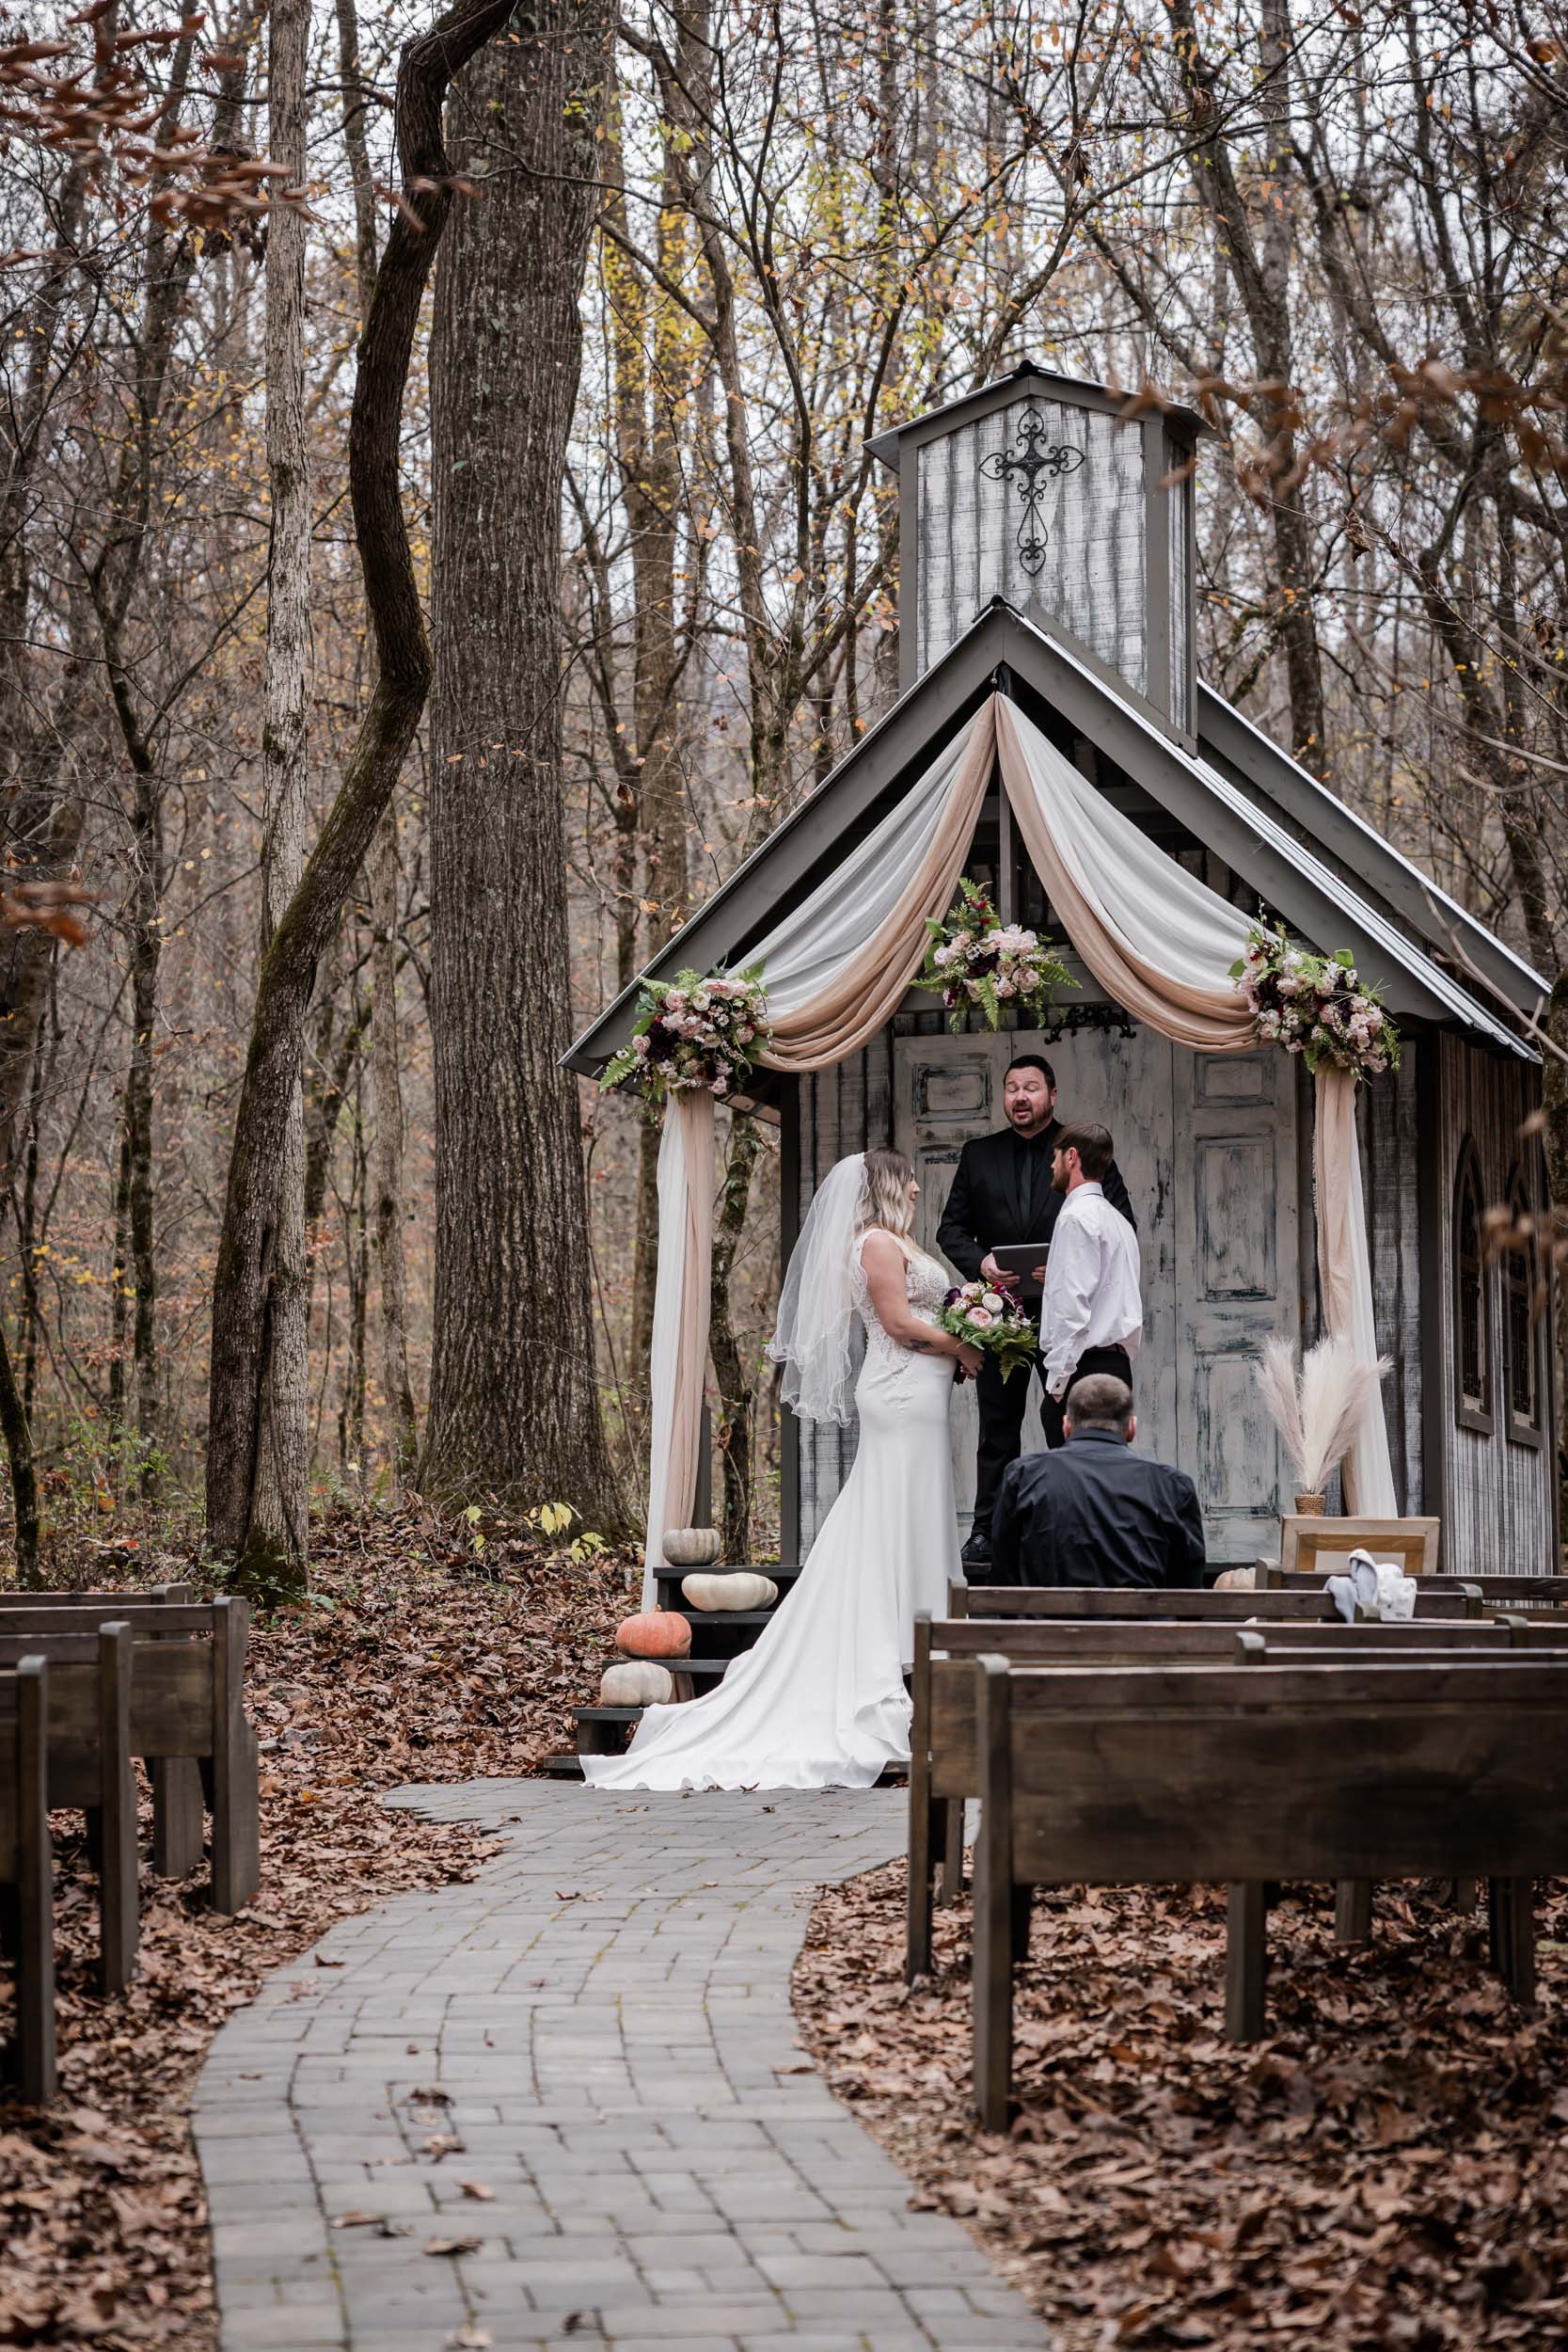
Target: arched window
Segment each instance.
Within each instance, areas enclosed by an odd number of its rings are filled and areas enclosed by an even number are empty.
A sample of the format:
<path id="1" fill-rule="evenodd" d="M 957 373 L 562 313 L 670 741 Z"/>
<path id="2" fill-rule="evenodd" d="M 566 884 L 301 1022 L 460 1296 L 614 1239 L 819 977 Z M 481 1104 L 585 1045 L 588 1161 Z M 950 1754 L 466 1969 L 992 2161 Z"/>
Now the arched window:
<path id="1" fill-rule="evenodd" d="M 1483 1250 L 1483 1200 L 1480 1164 L 1473 1139 L 1467 1136 L 1461 1149 L 1454 1198 L 1452 1246 L 1454 1295 L 1454 1371 L 1456 1417 L 1460 1424 L 1490 1436 L 1494 1430 L 1491 1324 L 1491 1279 Z"/>
<path id="2" fill-rule="evenodd" d="M 1504 1360 L 1509 1436 L 1518 1442 L 1540 1445 L 1543 1437 L 1542 1327 L 1537 1296 L 1540 1280 L 1539 1252 L 1535 1237 L 1535 1216 L 1523 1168 L 1516 1164 L 1510 1175 L 1506 1195 L 1510 1217 L 1510 1246 L 1503 1259 Z"/>

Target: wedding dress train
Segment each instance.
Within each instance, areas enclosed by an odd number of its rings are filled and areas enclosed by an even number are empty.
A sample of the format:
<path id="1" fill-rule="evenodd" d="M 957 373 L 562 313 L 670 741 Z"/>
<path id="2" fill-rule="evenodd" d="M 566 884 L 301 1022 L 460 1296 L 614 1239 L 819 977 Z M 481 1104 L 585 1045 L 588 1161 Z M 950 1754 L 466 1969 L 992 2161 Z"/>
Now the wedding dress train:
<path id="1" fill-rule="evenodd" d="M 856 1248 L 851 1279 L 855 1308 L 866 1330 L 866 1352 L 855 1391 L 860 1440 L 851 1472 L 821 1526 L 804 1569 L 754 1645 L 730 1667 L 721 1683 L 699 1700 L 648 1708 L 625 1756 L 582 1758 L 583 1776 L 594 1787 L 621 1789 L 865 1788 L 874 1784 L 884 1766 L 909 1761 L 911 1705 L 904 1687 L 916 1613 L 946 1613 L 948 1582 L 958 1564 L 949 1433 L 953 1359 L 912 1350 L 889 1337 L 876 1317 Z M 907 1268 L 907 1295 L 913 1313 L 930 1322 L 948 1284 L 942 1267 L 922 1257 Z"/>

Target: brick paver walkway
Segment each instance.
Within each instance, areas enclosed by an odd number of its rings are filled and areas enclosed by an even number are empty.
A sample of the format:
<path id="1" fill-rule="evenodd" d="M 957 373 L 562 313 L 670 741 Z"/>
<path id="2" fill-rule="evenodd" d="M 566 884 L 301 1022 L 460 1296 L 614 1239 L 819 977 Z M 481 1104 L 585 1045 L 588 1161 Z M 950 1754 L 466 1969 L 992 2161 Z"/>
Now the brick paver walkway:
<path id="1" fill-rule="evenodd" d="M 538 1781 L 404 1791 L 424 1814 L 492 1823 L 509 1845 L 474 1883 L 401 1899 L 332 1930 L 313 1955 L 277 1973 L 217 2038 L 198 2090 L 195 2126 L 211 2204 L 223 2352 L 435 2352 L 475 2345 L 499 2352 L 852 2352 L 1049 2346 L 1049 2337 L 955 2221 L 908 2208 L 909 2182 L 832 2096 L 797 2044 L 787 1986 L 815 1887 L 884 1862 L 903 1845 L 903 1794 L 614 1796 Z"/>

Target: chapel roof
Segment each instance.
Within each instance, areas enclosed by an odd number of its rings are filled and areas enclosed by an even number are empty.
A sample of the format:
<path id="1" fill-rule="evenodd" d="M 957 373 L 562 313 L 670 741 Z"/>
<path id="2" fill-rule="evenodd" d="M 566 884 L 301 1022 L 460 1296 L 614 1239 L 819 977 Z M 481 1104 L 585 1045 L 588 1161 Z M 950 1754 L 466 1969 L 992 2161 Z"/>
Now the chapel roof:
<path id="1" fill-rule="evenodd" d="M 1395 1018 L 1460 1030 L 1497 1050 L 1534 1058 L 1532 1050 L 1485 1000 L 1494 993 L 1506 1011 L 1528 1017 L 1548 993 L 1538 974 L 1209 689 L 1202 691 L 1196 748 L 1164 732 L 1047 630 L 997 599 L 899 699 L 819 786 L 689 919 L 646 968 L 576 1040 L 564 1060 L 590 1076 L 630 1037 L 641 981 L 732 961 L 802 898 L 912 784 L 1001 680 L 1024 705 L 1036 698 L 1100 750 L 1323 953 L 1349 946 L 1369 981 L 1384 989 Z M 1480 976 L 1474 990 L 1446 965 Z"/>
<path id="2" fill-rule="evenodd" d="M 1006 374 L 866 439 L 864 447 L 887 467 L 896 467 L 903 443 L 915 433 L 924 440 L 934 439 L 996 406 L 1012 402 L 1030 390 L 1118 416 L 1126 414 L 1134 399 L 1155 403 L 1164 416 L 1183 437 L 1211 437 L 1214 429 L 1199 413 L 1149 385 L 1137 390 L 1117 389 L 1092 379 L 1056 373 L 1033 360 L 1024 360 Z"/>

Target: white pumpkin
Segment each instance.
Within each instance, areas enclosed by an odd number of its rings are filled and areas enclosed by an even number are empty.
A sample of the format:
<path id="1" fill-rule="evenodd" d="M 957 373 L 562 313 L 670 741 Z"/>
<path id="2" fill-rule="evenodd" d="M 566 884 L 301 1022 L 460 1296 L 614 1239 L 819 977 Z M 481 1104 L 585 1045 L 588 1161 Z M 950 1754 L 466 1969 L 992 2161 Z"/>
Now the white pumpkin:
<path id="1" fill-rule="evenodd" d="M 666 1531 L 661 1538 L 665 1560 L 672 1565 L 699 1567 L 712 1565 L 721 1558 L 721 1541 L 720 1532 L 712 1528 L 691 1528 Z"/>
<path id="2" fill-rule="evenodd" d="M 744 1571 L 721 1574 L 693 1574 L 682 1579 L 682 1597 L 694 1607 L 705 1612 L 759 1611 L 771 1607 L 779 1595 L 776 1582 L 758 1572 Z"/>
<path id="3" fill-rule="evenodd" d="M 674 1694 L 673 1677 L 668 1668 L 653 1661 L 628 1660 L 612 1664 L 605 1670 L 601 1679 L 600 1701 L 602 1705 L 623 1707 L 671 1703 Z"/>

